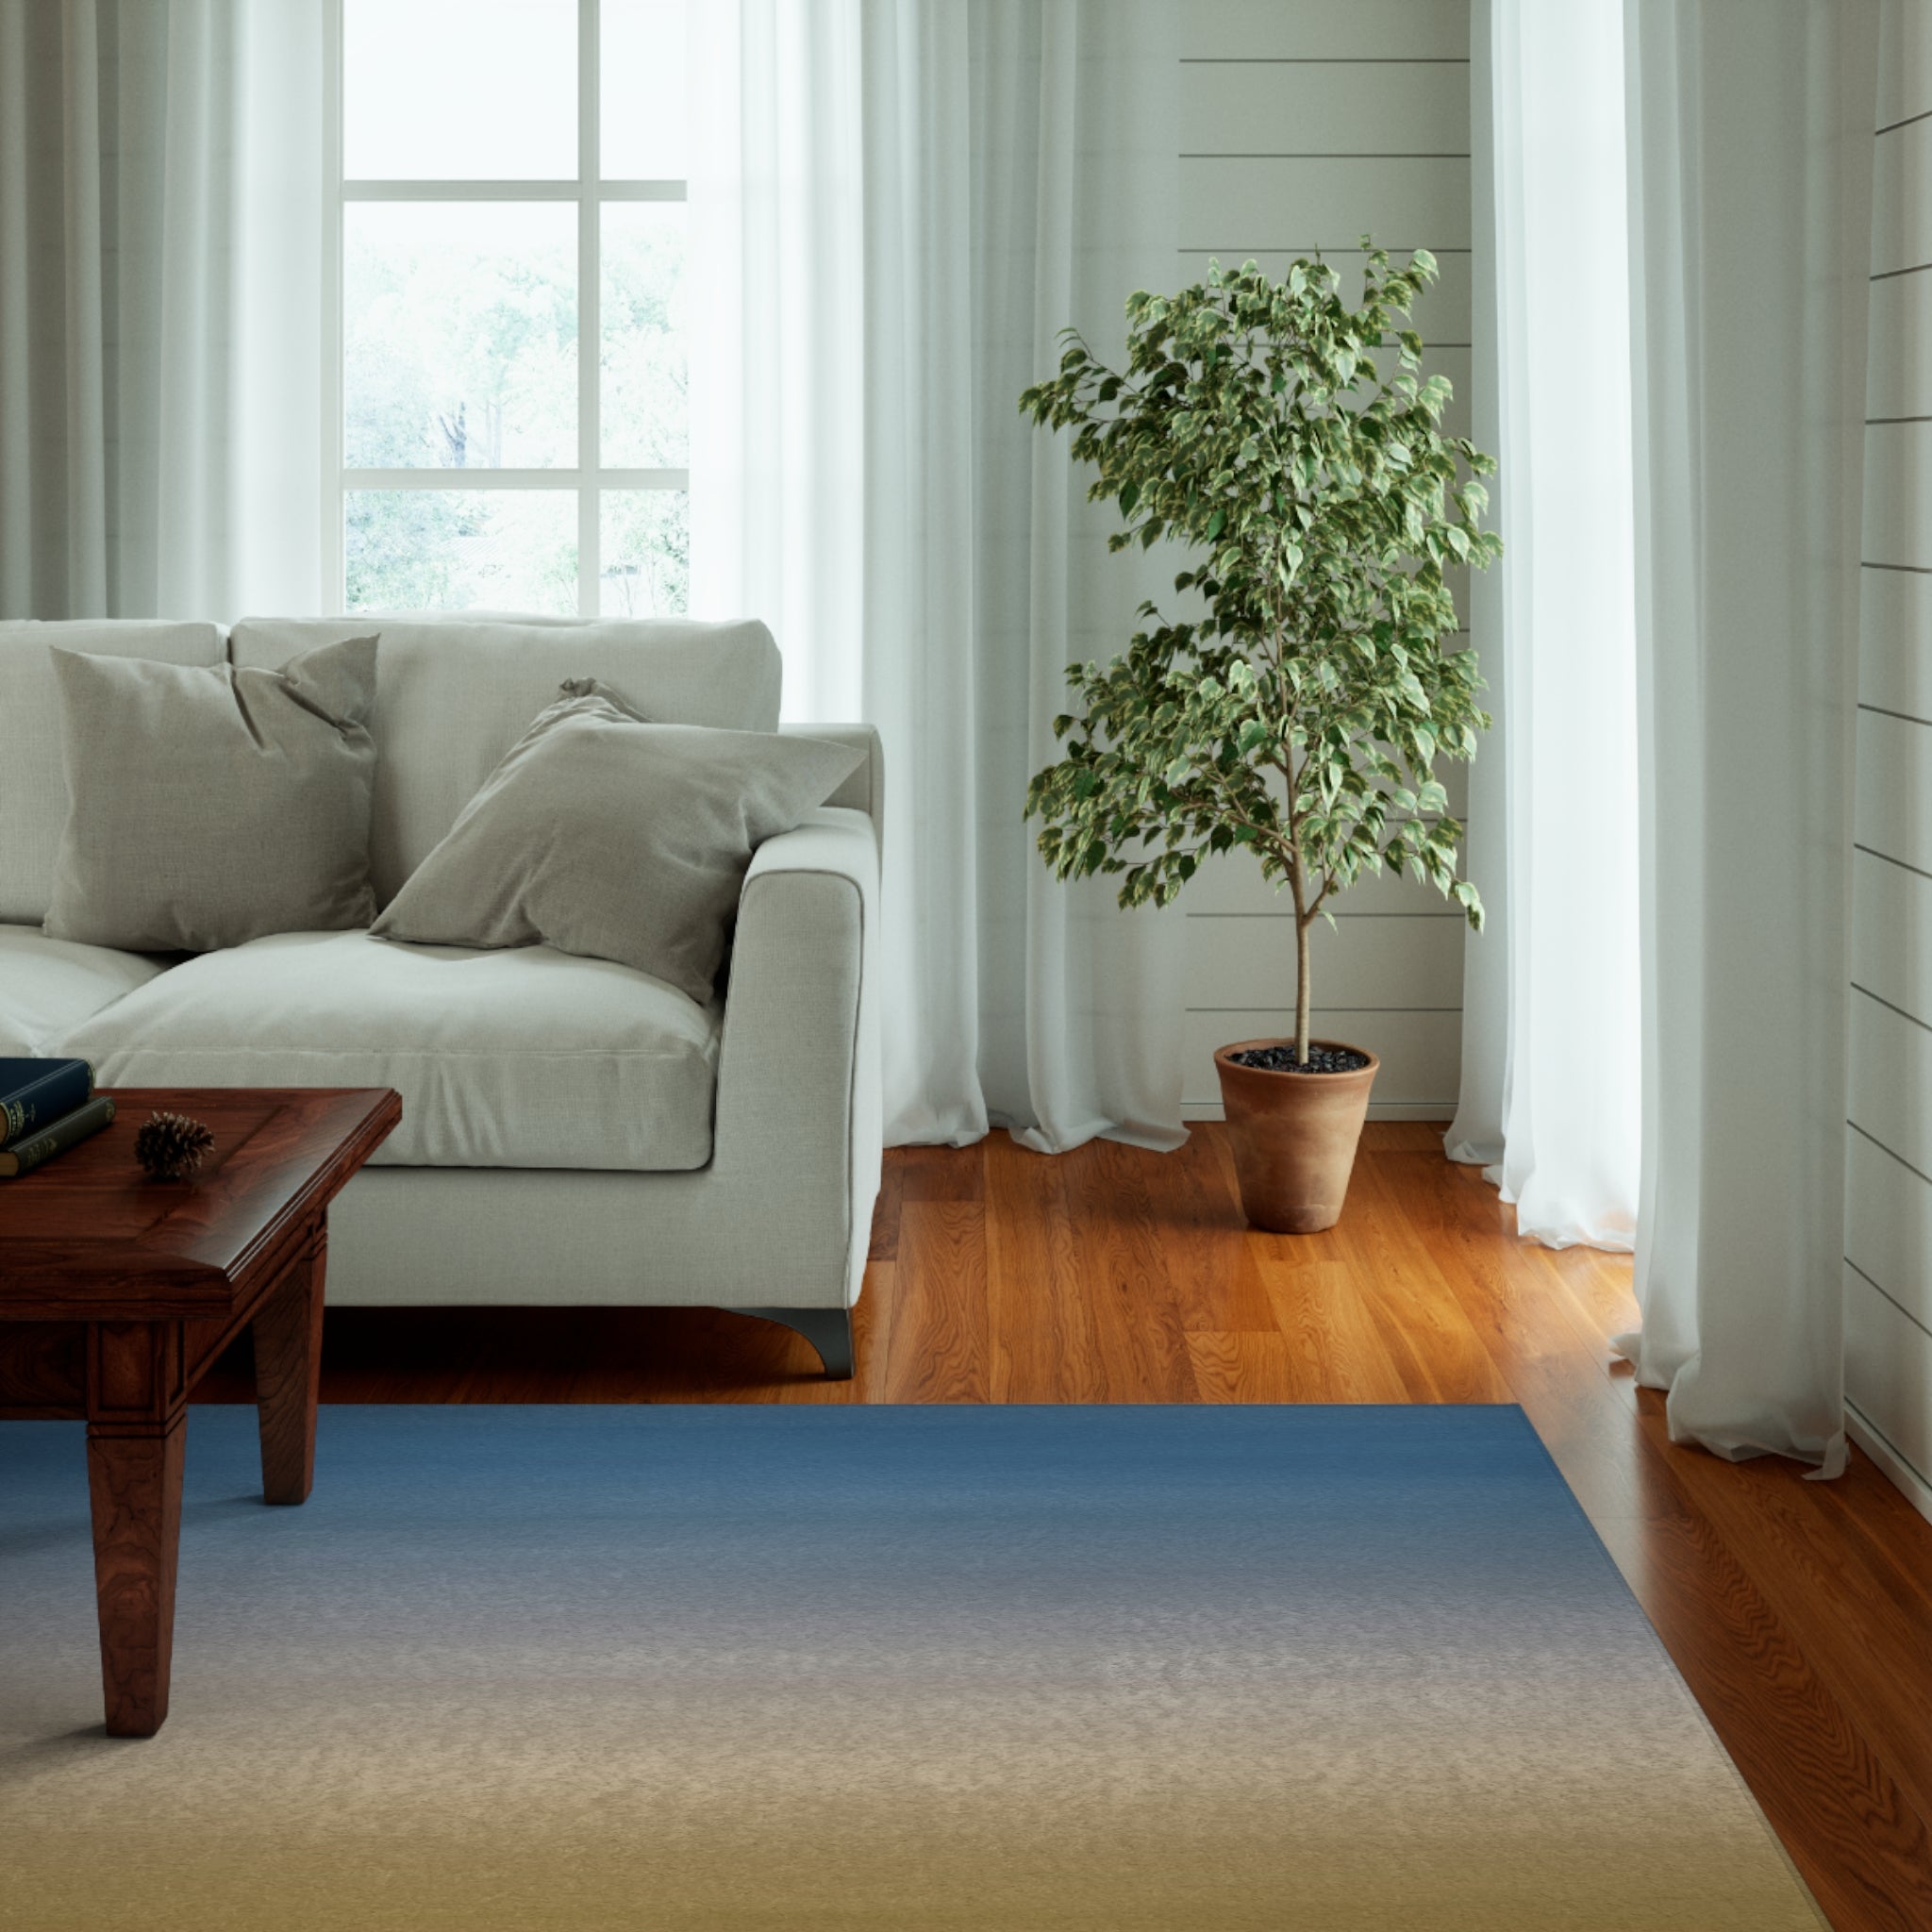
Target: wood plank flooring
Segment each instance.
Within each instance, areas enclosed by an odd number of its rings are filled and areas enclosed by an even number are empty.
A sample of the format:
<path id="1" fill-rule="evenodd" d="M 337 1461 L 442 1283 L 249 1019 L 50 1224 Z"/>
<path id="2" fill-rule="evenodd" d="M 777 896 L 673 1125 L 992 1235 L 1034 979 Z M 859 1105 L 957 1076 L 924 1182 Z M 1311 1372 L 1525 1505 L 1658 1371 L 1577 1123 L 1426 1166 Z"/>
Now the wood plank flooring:
<path id="1" fill-rule="evenodd" d="M 1668 1443 L 1661 1403 L 1608 1359 L 1607 1337 L 1635 1321 L 1627 1260 L 1580 1249 L 1556 1253 L 1516 1238 L 1512 1214 L 1474 1173 L 1445 1162 L 1435 1126 L 1380 1123 L 1369 1126 L 1345 1219 L 1315 1237 L 1257 1236 L 1241 1224 L 1223 1131 L 1201 1125 L 1182 1152 L 1162 1158 L 1103 1142 L 1053 1160 L 1028 1154 L 999 1134 L 968 1150 L 908 1149 L 890 1154 L 858 1329 L 858 1373 L 851 1384 L 825 1384 L 806 1343 L 769 1324 L 701 1310 L 331 1310 L 322 1382 L 325 1401 L 1500 1402 L 1522 1404 L 1839 1932 L 1924 1932 L 1932 1927 L 1932 1528 L 1861 1455 L 1842 1480 L 1824 1485 L 1772 1459 L 1739 1466 Z M 232 1353 L 203 1387 L 201 1399 L 246 1399 L 248 1364 Z M 1617 1685 L 1604 1683 L 1603 1724 L 1618 1723 Z M 1641 1848 L 1632 1848 L 1631 1885 L 1642 1885 Z"/>

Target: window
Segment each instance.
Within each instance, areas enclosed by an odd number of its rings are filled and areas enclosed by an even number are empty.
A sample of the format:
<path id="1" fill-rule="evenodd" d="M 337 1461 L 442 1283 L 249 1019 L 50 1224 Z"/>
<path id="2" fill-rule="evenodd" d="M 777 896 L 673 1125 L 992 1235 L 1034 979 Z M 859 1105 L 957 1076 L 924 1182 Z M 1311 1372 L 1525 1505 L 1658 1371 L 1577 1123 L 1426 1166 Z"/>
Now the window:
<path id="1" fill-rule="evenodd" d="M 343 609 L 487 608 L 583 616 L 675 615 L 687 607 L 688 495 L 685 331 L 685 0 L 337 0 L 331 26 L 331 223 L 325 381 L 325 557 Z"/>

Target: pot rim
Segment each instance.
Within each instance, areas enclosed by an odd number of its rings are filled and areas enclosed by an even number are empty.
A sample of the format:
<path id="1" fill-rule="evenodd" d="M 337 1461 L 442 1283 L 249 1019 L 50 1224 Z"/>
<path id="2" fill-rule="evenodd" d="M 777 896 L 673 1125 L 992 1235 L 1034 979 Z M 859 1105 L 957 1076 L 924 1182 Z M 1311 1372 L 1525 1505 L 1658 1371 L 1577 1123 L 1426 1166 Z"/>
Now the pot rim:
<path id="1" fill-rule="evenodd" d="M 1307 1074 L 1277 1069 L 1246 1065 L 1234 1061 L 1230 1057 L 1237 1053 L 1255 1049 L 1293 1045 L 1291 1037 L 1274 1036 L 1235 1041 L 1215 1050 L 1214 1057 L 1217 1067 L 1226 1067 L 1238 1075 L 1250 1075 L 1267 1078 L 1307 1078 Z M 1352 1042 L 1310 1035 L 1310 1045 L 1341 1049 L 1364 1056 L 1367 1065 L 1353 1069 L 1323 1072 L 1320 1076 L 1337 1078 L 1372 1076 L 1379 1071 L 1380 1058 L 1368 1049 Z"/>

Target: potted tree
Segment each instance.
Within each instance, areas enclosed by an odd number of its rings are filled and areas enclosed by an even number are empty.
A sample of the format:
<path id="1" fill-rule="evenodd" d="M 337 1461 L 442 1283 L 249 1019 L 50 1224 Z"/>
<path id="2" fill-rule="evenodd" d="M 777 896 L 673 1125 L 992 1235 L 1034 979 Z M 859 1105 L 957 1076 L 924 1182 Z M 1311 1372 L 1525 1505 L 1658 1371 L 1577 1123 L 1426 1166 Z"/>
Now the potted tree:
<path id="1" fill-rule="evenodd" d="M 1501 540 L 1479 527 L 1494 460 L 1440 428 L 1451 384 L 1421 373 L 1422 343 L 1407 314 L 1438 268 L 1424 250 L 1398 269 L 1364 237 L 1368 263 L 1359 308 L 1344 304 L 1333 267 L 1302 259 L 1277 283 L 1250 263 L 1168 296 L 1132 295 L 1125 368 L 1108 369 L 1072 330 L 1057 375 L 1025 391 L 1020 406 L 1037 424 L 1074 430 L 1072 456 L 1098 470 L 1089 496 L 1116 501 L 1124 524 L 1110 546 L 1178 541 L 1195 554 L 1174 586 L 1192 608 L 1169 621 L 1150 603 L 1124 656 L 1068 669 L 1077 712 L 1055 721 L 1064 756 L 1032 779 L 1026 802 L 1043 857 L 1058 878 L 1119 874 L 1122 906 L 1171 903 L 1208 856 L 1247 847 L 1267 877 L 1292 894 L 1296 940 L 1294 1038 L 1230 1044 L 1215 1056 L 1246 1216 L 1262 1229 L 1312 1232 L 1339 1219 L 1377 1063 L 1371 1052 L 1310 1036 L 1309 930 L 1351 884 L 1388 864 L 1434 884 L 1481 927 L 1479 893 L 1458 872 L 1462 826 L 1449 816 L 1438 761 L 1470 758 L 1487 724 L 1474 652 L 1449 647 L 1458 624 L 1445 570 L 1494 560 Z"/>

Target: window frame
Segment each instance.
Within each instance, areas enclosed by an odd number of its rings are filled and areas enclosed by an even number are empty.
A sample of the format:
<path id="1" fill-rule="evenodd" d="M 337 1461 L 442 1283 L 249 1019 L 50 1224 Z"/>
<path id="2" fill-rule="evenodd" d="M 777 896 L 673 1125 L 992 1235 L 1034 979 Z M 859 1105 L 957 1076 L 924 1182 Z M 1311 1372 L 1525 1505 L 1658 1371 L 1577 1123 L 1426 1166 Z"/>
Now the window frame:
<path id="1" fill-rule="evenodd" d="M 343 0 L 326 0 L 325 26 L 322 570 L 325 597 L 340 614 L 348 614 L 344 525 L 348 494 L 354 490 L 547 490 L 577 495 L 578 618 L 600 618 L 602 500 L 612 490 L 690 491 L 690 468 L 619 468 L 601 464 L 601 215 L 606 203 L 687 201 L 684 179 L 603 179 L 601 173 L 601 0 L 577 0 L 577 173 L 575 180 L 347 179 L 343 174 Z M 574 202 L 577 208 L 578 435 L 575 467 L 352 469 L 345 464 L 343 261 L 344 211 L 351 202 Z"/>

